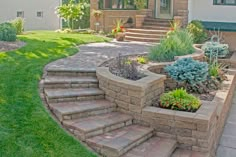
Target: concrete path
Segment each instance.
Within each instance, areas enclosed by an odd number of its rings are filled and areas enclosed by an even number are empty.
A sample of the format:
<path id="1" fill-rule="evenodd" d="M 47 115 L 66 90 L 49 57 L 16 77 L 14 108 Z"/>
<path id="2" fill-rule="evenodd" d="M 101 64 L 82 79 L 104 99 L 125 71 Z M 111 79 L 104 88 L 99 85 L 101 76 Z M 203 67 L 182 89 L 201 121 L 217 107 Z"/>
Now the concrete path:
<path id="1" fill-rule="evenodd" d="M 236 93 L 235 91 L 232 105 L 232 109 L 231 107 L 225 126 L 224 129 L 219 145 L 217 152 L 217 157 L 236 157 Z"/>
<path id="2" fill-rule="evenodd" d="M 105 61 L 111 58 L 117 57 L 119 53 L 123 55 L 134 54 L 141 54 L 148 53 L 151 46 L 152 45 L 148 43 L 134 42 L 121 42 L 111 41 L 113 42 L 105 43 L 93 43 L 80 46 L 79 47 L 79 53 L 76 54 L 67 58 L 64 58 L 51 63 L 46 66 L 47 69 L 55 69 L 59 70 L 70 69 L 76 69 L 74 70 L 81 69 L 87 69 L 94 70 L 97 66 L 101 64 Z"/>

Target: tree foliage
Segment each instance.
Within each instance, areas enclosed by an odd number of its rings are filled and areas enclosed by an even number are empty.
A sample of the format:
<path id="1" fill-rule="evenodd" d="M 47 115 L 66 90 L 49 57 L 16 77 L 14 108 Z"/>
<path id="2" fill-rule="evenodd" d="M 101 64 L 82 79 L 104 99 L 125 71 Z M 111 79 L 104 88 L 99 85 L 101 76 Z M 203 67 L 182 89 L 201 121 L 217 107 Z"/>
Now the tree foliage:
<path id="1" fill-rule="evenodd" d="M 78 3 L 73 0 L 71 0 L 67 3 L 63 4 L 57 8 L 57 14 L 66 21 L 68 22 L 68 24 L 69 28 L 74 29 L 74 21 L 79 21 L 77 20 L 82 19 L 85 14 L 86 10 L 89 6 L 89 4 L 84 1 L 82 1 Z"/>

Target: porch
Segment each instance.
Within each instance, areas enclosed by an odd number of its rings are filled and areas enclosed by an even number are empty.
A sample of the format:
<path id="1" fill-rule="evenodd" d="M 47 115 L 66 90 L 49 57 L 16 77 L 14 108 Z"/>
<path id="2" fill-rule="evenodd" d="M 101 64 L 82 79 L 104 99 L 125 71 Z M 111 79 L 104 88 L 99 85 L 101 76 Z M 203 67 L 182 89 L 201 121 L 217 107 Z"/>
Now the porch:
<path id="1" fill-rule="evenodd" d="M 101 30 L 105 32 L 110 32 L 114 25 L 114 21 L 118 19 L 122 19 L 123 21 L 128 22 L 125 28 L 142 28 L 145 18 L 152 19 L 158 19 L 161 21 L 165 20 L 167 21 L 179 18 L 182 20 L 182 25 L 186 25 L 188 21 L 188 0 L 147 0 L 146 9 L 138 9 L 134 4 L 134 0 L 97 0 L 95 1 L 91 1 L 91 12 L 95 9 L 96 10 L 101 10 L 103 13 L 101 18 L 97 19 L 91 14 L 90 21 L 91 25 L 90 26 L 91 29 L 99 31 Z M 148 29 L 147 27 L 143 29 Z"/>

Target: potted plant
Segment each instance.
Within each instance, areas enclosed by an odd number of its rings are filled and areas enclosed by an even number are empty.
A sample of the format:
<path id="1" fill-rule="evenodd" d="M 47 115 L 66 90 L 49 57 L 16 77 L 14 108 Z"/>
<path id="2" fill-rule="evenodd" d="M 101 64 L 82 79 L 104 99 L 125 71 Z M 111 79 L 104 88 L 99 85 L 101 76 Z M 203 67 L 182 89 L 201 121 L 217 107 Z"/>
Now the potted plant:
<path id="1" fill-rule="evenodd" d="M 141 15 L 150 16 L 152 15 L 152 11 L 149 9 L 148 8 L 147 4 L 147 0 L 135 0 L 134 3 L 137 9 L 141 11 L 140 12 Z"/>
<path id="2" fill-rule="evenodd" d="M 112 33 L 115 37 L 117 41 L 124 41 L 125 35 L 125 29 L 123 25 L 124 24 L 122 20 L 120 18 L 118 21 L 117 19 L 115 23 L 115 27 L 116 28 L 112 29 Z"/>
<path id="3" fill-rule="evenodd" d="M 102 15 L 103 14 L 102 11 L 98 10 L 94 10 L 93 9 L 92 14 L 96 19 L 96 21 L 98 21 Z"/>

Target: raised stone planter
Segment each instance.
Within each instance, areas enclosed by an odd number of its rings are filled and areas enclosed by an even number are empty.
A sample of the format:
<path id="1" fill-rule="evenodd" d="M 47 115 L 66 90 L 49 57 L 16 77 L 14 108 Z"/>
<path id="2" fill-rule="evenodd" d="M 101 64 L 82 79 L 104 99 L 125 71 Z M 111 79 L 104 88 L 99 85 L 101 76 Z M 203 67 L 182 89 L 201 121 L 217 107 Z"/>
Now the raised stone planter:
<path id="1" fill-rule="evenodd" d="M 224 81 L 222 85 L 222 89 L 217 91 L 213 101 L 202 101 L 202 105 L 196 113 L 185 112 L 159 108 L 151 105 L 155 102 L 164 91 L 166 80 L 167 80 L 166 75 L 156 74 L 154 73 L 164 73 L 163 68 L 167 65 L 171 64 L 171 62 L 168 63 L 154 63 L 146 65 L 144 72 L 146 77 L 136 81 L 129 80 L 113 75 L 107 67 L 97 67 L 97 75 L 99 82 L 99 87 L 105 91 L 106 100 L 107 99 L 116 104 L 119 111 L 130 114 L 134 117 L 134 122 L 152 127 L 155 131 L 157 136 L 162 137 L 175 139 L 178 143 L 178 147 L 201 152 L 206 152 L 214 156 L 223 128 L 229 110 L 231 105 L 232 98 L 236 83 L 235 75 L 228 75 L 228 81 Z M 202 60 L 205 54 L 199 49 L 198 48 L 197 55 L 189 56 L 195 59 Z"/>
<path id="2" fill-rule="evenodd" d="M 164 93 L 164 85 L 165 75 L 160 75 L 152 73 L 148 71 L 143 71 L 143 73 L 147 76 L 139 80 L 135 81 L 134 81 L 126 79 L 116 76 L 111 73 L 110 72 L 108 68 L 104 67 L 101 67 L 97 68 L 97 77 L 99 81 L 99 88 L 101 89 L 105 92 L 106 98 L 112 102 L 116 103 L 119 109 L 133 113 L 137 113 L 141 114 L 142 110 L 145 106 L 150 106 L 153 102 L 154 101 L 159 98 L 160 94 Z"/>
<path id="3" fill-rule="evenodd" d="M 223 129 L 224 123 L 231 105 L 232 98 L 235 87 L 235 76 L 229 74 L 229 81 L 223 82 L 223 89 L 217 91 L 216 95 L 213 101 L 202 101 L 202 105 L 199 110 L 195 113 L 169 110 L 156 107 L 145 107 L 142 111 L 142 120 L 149 123 L 155 129 L 158 136 L 170 137 L 176 139 L 180 145 L 178 146 L 185 148 L 197 151 L 205 152 L 209 152 L 214 156 L 215 151 L 221 135 Z"/>

